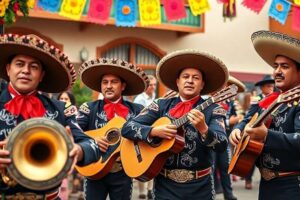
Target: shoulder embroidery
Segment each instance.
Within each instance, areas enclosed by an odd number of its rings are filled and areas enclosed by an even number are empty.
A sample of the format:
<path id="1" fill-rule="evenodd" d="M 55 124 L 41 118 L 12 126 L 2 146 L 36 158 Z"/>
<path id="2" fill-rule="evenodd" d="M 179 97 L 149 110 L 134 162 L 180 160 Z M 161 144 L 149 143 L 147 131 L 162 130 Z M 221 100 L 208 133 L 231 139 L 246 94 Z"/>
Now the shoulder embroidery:
<path id="1" fill-rule="evenodd" d="M 225 117 L 226 115 L 226 110 L 221 107 L 218 107 L 214 109 L 213 112 L 214 115 L 220 115 Z"/>
<path id="2" fill-rule="evenodd" d="M 157 102 L 157 100 L 153 101 L 147 108 L 147 109 L 152 110 L 157 112 L 158 110 L 159 112 L 159 106 Z"/>
<path id="3" fill-rule="evenodd" d="M 65 108 L 64 113 L 65 116 L 68 117 L 73 115 L 77 115 L 77 110 L 76 106 L 72 105 L 69 104 L 69 106 Z"/>
<path id="4" fill-rule="evenodd" d="M 86 114 L 90 114 L 90 110 L 88 104 L 86 103 L 84 103 L 80 106 L 79 111 L 85 113 Z"/>

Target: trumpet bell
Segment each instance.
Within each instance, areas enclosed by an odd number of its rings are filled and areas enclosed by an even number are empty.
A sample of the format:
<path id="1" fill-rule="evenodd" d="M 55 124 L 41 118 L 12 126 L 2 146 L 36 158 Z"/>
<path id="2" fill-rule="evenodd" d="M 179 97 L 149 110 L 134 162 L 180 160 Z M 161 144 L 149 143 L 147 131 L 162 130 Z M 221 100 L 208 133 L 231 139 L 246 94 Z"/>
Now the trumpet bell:
<path id="1" fill-rule="evenodd" d="M 21 185 L 27 188 L 35 190 L 46 190 L 58 186 L 69 170 L 72 164 L 72 160 L 69 156 L 69 152 L 73 148 L 73 144 L 64 127 L 55 121 L 44 118 L 33 118 L 20 123 L 10 134 L 6 149 L 10 151 L 10 155 L 12 162 L 7 169 L 9 175 Z"/>

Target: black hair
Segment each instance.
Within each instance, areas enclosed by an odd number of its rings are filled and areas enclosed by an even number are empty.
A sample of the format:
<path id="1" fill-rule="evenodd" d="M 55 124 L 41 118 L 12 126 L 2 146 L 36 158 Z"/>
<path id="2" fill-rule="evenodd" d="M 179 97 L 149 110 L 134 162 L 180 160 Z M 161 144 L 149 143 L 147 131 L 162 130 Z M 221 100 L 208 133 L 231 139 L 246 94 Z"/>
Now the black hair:
<path id="1" fill-rule="evenodd" d="M 67 91 L 63 92 L 62 92 L 58 94 L 57 99 L 58 101 L 64 92 L 65 93 L 66 93 L 70 99 L 72 105 L 76 105 L 76 101 L 74 96 L 71 92 Z"/>

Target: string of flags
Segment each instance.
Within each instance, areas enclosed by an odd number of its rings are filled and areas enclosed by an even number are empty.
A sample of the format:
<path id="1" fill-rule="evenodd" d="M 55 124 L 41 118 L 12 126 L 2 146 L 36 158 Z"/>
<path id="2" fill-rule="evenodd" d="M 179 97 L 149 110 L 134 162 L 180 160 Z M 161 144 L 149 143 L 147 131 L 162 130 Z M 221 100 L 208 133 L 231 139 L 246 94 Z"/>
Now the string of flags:
<path id="1" fill-rule="evenodd" d="M 0 23 L 11 23 L 15 21 L 15 14 L 18 10 L 22 11 L 26 10 L 24 15 L 27 15 L 27 10 L 32 8 L 32 1 L 36 5 L 34 9 L 40 9 L 51 12 L 57 13 L 62 16 L 76 20 L 80 20 L 81 16 L 85 15 L 88 21 L 103 25 L 107 24 L 112 12 L 114 15 L 116 26 L 121 26 L 132 27 L 136 26 L 138 21 L 139 21 L 142 26 L 157 25 L 162 24 L 163 13 L 168 21 L 180 20 L 187 17 L 187 12 L 186 8 L 190 9 L 191 13 L 195 16 L 202 15 L 210 10 L 210 5 L 208 0 L 187 0 L 188 8 L 186 4 L 186 0 L 0 0 Z M 286 0 L 272 0 L 268 15 L 284 25 L 289 14 L 291 13 L 292 29 L 300 32 L 300 0 L 294 0 L 294 2 Z M 223 5 L 223 18 L 232 18 L 236 16 L 236 0 L 216 0 Z M 242 0 L 242 5 L 259 14 L 268 0 Z"/>

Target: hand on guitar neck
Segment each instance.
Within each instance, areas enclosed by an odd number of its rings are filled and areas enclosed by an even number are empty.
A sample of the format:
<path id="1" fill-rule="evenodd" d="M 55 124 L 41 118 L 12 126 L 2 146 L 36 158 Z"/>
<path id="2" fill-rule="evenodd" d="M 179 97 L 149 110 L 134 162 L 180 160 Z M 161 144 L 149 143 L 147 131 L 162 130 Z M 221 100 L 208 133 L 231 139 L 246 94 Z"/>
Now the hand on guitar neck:
<path id="1" fill-rule="evenodd" d="M 161 125 L 153 128 L 149 134 L 149 139 L 152 139 L 154 137 L 158 137 L 163 139 L 167 139 L 169 140 L 175 137 L 175 136 L 177 132 L 177 127 L 175 125 L 171 124 L 164 124 L 166 125 Z"/>

